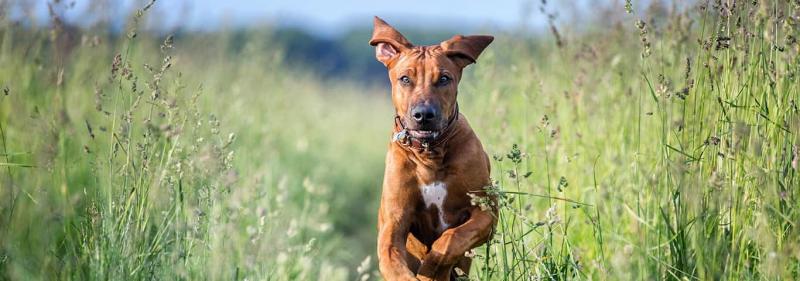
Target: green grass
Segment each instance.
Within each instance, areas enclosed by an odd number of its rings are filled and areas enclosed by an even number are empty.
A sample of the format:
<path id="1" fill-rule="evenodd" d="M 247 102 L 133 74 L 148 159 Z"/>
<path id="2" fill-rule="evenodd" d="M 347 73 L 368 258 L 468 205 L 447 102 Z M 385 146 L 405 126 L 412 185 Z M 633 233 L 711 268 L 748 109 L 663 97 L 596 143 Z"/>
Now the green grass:
<path id="1" fill-rule="evenodd" d="M 9 91 L 0 95 L 0 278 L 13 280 L 90 279 L 169 279 L 328 280 L 379 279 L 375 264 L 376 211 L 392 114 L 387 89 L 362 86 L 354 82 L 325 80 L 283 60 L 281 48 L 269 44 L 269 32 L 249 32 L 234 46 L 227 34 L 189 35 L 172 41 L 143 34 L 117 39 L 101 36 L 97 46 L 91 38 L 71 49 L 56 39 L 65 35 L 56 29 L 28 30 L 4 21 L 0 25 L 0 87 Z M 658 17 L 619 11 L 620 25 L 598 25 L 590 30 L 561 32 L 560 47 L 549 34 L 534 39 L 503 33 L 462 78 L 459 98 L 462 109 L 492 158 L 493 191 L 500 196 L 501 217 L 493 241 L 476 250 L 471 280 L 589 279 L 612 280 L 792 280 L 800 278 L 800 218 L 798 165 L 800 161 L 800 82 L 798 3 L 775 3 L 740 3 L 732 10 L 710 3 L 670 12 Z"/>

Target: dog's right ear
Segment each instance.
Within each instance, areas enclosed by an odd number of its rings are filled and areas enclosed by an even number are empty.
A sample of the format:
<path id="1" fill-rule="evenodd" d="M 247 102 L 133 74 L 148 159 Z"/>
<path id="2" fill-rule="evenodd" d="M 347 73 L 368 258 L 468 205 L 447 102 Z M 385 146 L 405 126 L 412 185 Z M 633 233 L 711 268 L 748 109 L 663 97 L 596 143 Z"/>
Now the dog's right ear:
<path id="1" fill-rule="evenodd" d="M 413 45 L 401 34 L 391 26 L 377 16 L 374 19 L 374 28 L 372 37 L 368 44 L 376 47 L 375 51 L 377 60 L 381 62 L 387 67 L 399 57 L 399 54 L 413 47 Z"/>

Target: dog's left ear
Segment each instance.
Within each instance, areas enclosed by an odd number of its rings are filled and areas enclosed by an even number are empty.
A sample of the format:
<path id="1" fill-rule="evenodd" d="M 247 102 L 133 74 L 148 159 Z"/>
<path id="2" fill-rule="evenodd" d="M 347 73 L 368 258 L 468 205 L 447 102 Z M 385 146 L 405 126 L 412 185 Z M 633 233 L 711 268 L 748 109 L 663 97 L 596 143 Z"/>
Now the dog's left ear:
<path id="1" fill-rule="evenodd" d="M 487 46 L 493 41 L 494 37 L 486 35 L 480 35 L 468 36 L 456 35 L 450 39 L 441 43 L 440 45 L 445 52 L 445 54 L 453 60 L 459 67 L 463 68 L 470 64 L 475 63 L 478 57 Z"/>

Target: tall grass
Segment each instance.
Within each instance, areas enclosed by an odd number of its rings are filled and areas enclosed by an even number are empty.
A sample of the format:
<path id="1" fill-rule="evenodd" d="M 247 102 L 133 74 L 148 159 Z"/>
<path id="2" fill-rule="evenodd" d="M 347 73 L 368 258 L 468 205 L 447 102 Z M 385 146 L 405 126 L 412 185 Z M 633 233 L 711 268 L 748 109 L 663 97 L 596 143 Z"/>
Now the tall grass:
<path id="1" fill-rule="evenodd" d="M 381 158 L 361 155 L 378 155 L 383 147 L 365 145 L 383 140 L 377 118 L 362 119 L 364 129 L 348 138 L 337 135 L 340 124 L 351 124 L 358 113 L 327 108 L 328 100 L 335 97 L 342 104 L 367 105 L 360 113 L 373 115 L 390 110 L 377 98 L 357 98 L 353 85 L 324 86 L 306 72 L 282 69 L 281 52 L 257 33 L 235 53 L 226 52 L 236 41 L 219 36 L 176 39 L 172 36 L 157 38 L 138 31 L 138 23 L 147 12 L 145 7 L 136 13 L 120 38 L 104 36 L 102 31 L 89 30 L 75 39 L 53 14 L 52 27 L 38 31 L 3 21 L 0 76 L 5 90 L 0 107 L 3 147 L 0 232 L 0 277 L 11 279 L 291 279 L 344 278 L 367 254 L 371 245 L 359 243 L 371 236 L 373 201 L 354 206 L 332 188 L 347 188 L 348 192 L 363 190 L 366 198 L 376 197 Z M 342 247 L 352 248 L 352 252 L 337 251 Z M 195 43 L 209 48 L 191 48 Z"/>
<path id="2" fill-rule="evenodd" d="M 686 280 L 799 279 L 800 272 L 797 224 L 800 220 L 797 199 L 800 182 L 797 175 L 798 150 L 798 69 L 798 4 L 773 2 L 702 2 L 688 6 L 652 4 L 642 16 L 628 0 L 628 15 L 622 17 L 635 29 L 625 32 L 604 30 L 554 46 L 533 45 L 543 54 L 513 61 L 498 55 L 478 67 L 462 86 L 470 100 L 464 107 L 495 155 L 495 190 L 500 196 L 503 210 L 495 239 L 487 248 L 476 252 L 481 261 L 476 277 L 483 280 L 554 279 L 655 279 Z M 513 55 L 522 53 L 533 46 L 519 44 Z"/>
<path id="3" fill-rule="evenodd" d="M 119 39 L 94 29 L 72 34 L 53 13 L 52 25 L 44 29 L 24 27 L 7 20 L 0 21 L 0 145 L 0 279 L 211 279 L 326 280 L 379 279 L 374 265 L 375 223 L 385 149 L 393 119 L 387 91 L 345 81 L 323 80 L 283 59 L 283 50 L 271 43 L 269 31 L 240 34 L 193 34 L 178 36 L 157 36 L 136 30 L 153 1 L 134 14 Z M 517 34 L 497 34 L 498 41 L 466 72 L 460 86 L 460 105 L 492 158 L 493 193 L 499 195 L 500 219 L 492 242 L 475 250 L 471 280 L 638 279 L 703 280 L 800 279 L 800 254 L 797 165 L 800 160 L 798 72 L 800 68 L 800 4 L 793 2 L 701 2 L 694 4 L 653 3 L 644 8 L 628 1 L 608 12 L 607 20 L 588 30 L 577 30 L 551 18 L 552 33 L 533 39 Z M 542 12 L 554 9 L 542 3 Z"/>

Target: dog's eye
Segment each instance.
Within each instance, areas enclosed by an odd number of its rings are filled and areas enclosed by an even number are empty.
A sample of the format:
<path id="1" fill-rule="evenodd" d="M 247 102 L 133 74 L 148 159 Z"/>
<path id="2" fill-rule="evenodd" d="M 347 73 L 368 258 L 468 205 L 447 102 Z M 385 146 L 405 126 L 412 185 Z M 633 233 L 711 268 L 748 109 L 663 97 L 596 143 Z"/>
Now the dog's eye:
<path id="1" fill-rule="evenodd" d="M 402 84 L 407 85 L 411 83 L 411 81 L 409 77 L 407 76 L 403 76 L 399 78 L 399 80 Z"/>
<path id="2" fill-rule="evenodd" d="M 448 84 L 451 80 L 451 78 L 447 76 L 443 75 L 437 80 L 436 85 L 439 86 L 444 86 Z"/>

